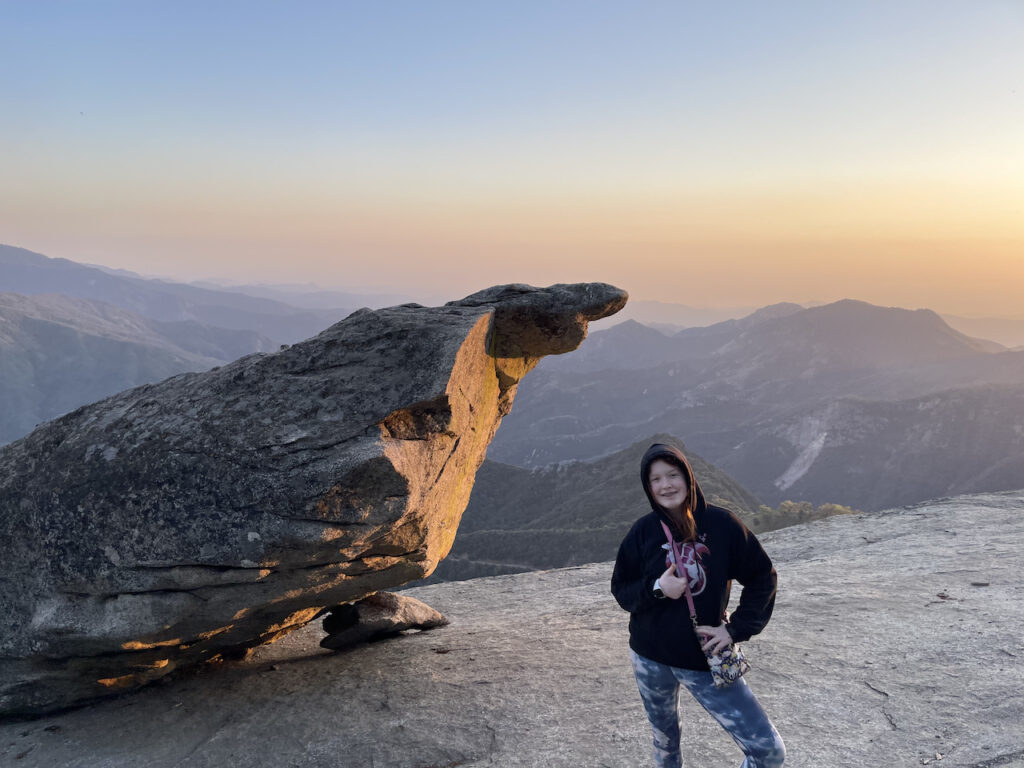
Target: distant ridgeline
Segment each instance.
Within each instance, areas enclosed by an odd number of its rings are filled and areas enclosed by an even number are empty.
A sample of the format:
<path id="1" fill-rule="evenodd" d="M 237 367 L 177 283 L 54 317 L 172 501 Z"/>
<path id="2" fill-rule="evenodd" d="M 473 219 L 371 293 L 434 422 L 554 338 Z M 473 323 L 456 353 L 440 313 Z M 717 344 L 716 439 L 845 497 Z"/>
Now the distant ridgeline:
<path id="1" fill-rule="evenodd" d="M 255 352 L 268 352 L 316 334 L 348 314 L 350 309 L 305 309 L 258 296 L 149 279 L 58 259 L 0 244 L 0 445 L 18 439 L 42 423 L 81 406 L 141 384 L 156 382 L 180 373 L 210 369 Z"/>
<path id="2" fill-rule="evenodd" d="M 489 458 L 524 468 L 538 468 L 569 460 L 595 460 L 658 431 L 684 436 L 688 447 L 728 473 L 764 503 L 775 506 L 788 499 L 806 500 L 818 505 L 834 502 L 873 512 L 954 495 L 1024 489 L 1024 352 L 968 336 L 952 328 L 934 311 L 887 308 L 849 300 L 808 309 L 790 304 L 767 307 L 741 319 L 669 334 L 630 321 L 593 334 L 572 355 L 546 359 L 518 391 L 515 406 L 488 451 Z"/>
<path id="3" fill-rule="evenodd" d="M 439 565 L 433 576 L 419 584 L 571 566 L 614 559 L 619 543 L 634 521 L 650 510 L 639 479 L 640 458 L 652 442 L 670 442 L 683 446 L 679 438 L 661 433 L 593 462 L 568 462 L 540 469 L 531 470 L 486 460 L 478 472 L 470 501 L 464 514 L 451 553 Z M 762 504 L 729 475 L 684 447 L 708 502 L 734 510 L 756 533 L 838 514 L 851 513 L 855 510 L 835 504 L 815 505 L 786 501 L 775 509 Z"/>

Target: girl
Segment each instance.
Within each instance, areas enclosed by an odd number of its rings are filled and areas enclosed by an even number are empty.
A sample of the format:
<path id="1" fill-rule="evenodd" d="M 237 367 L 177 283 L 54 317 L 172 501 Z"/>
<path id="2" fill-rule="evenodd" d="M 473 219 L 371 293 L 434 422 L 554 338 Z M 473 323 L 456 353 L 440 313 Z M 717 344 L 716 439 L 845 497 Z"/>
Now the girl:
<path id="1" fill-rule="evenodd" d="M 687 461 L 678 447 L 654 443 L 641 461 L 641 481 L 653 510 L 635 523 L 620 545 L 611 582 L 612 593 L 622 608 L 630 613 L 630 654 L 641 697 L 653 730 L 655 764 L 660 768 L 681 768 L 677 698 L 680 684 L 727 730 L 746 755 L 741 768 L 779 768 L 785 759 L 785 748 L 779 735 L 743 678 L 721 689 L 714 686 L 704 651 L 720 652 L 734 642 L 743 642 L 764 629 L 773 611 L 777 581 L 775 569 L 753 533 L 729 510 L 707 504 Z M 666 523 L 675 541 L 682 543 L 682 574 L 677 574 L 662 523 Z M 726 612 L 732 578 L 744 585 L 736 611 L 729 618 Z M 700 624 L 695 635 L 684 594 L 688 581 Z"/>

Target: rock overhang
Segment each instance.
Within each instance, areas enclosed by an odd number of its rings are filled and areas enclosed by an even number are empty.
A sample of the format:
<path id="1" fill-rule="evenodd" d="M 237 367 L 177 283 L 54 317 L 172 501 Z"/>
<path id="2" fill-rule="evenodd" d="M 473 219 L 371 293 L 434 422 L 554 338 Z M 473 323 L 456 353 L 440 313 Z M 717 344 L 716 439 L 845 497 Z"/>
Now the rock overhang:
<path id="1" fill-rule="evenodd" d="M 512 404 L 517 383 L 544 355 L 571 351 L 585 336 L 587 323 L 622 308 L 627 294 L 607 284 L 577 284 L 538 289 L 523 285 L 497 286 L 436 309 L 414 305 L 359 311 L 315 337 L 272 354 L 255 354 L 203 374 L 186 374 L 128 391 L 62 416 L 0 451 L 3 556 L 9 564 L 0 603 L 11 620 L 0 647 L 0 711 L 38 711 L 145 684 L 174 669 L 259 645 L 306 623 L 325 608 L 426 576 L 449 551 L 477 469 L 497 426 Z"/>

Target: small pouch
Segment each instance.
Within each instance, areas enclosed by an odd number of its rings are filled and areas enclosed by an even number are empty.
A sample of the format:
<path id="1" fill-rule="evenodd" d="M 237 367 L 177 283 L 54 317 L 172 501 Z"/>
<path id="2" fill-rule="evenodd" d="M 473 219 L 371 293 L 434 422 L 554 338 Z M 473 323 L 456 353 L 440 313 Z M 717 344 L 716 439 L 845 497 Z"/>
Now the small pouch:
<path id="1" fill-rule="evenodd" d="M 709 666 L 715 686 L 719 688 L 724 687 L 734 682 L 750 669 L 750 665 L 746 660 L 742 651 L 738 644 L 733 643 L 716 655 L 710 651 L 705 651 Z"/>

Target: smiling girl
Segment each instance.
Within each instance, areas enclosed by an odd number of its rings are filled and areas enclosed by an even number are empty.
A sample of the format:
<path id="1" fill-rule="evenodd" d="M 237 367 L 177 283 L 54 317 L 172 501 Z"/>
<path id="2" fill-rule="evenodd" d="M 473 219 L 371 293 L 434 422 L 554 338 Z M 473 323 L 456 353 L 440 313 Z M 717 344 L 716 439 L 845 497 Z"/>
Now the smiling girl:
<path id="1" fill-rule="evenodd" d="M 622 608 L 630 613 L 630 653 L 636 680 L 653 732 L 655 765 L 659 768 L 680 768 L 681 761 L 677 698 L 681 685 L 730 733 L 745 755 L 741 768 L 779 768 L 785 759 L 785 748 L 779 735 L 743 678 L 722 688 L 714 686 L 705 651 L 719 652 L 762 631 L 774 608 L 777 580 L 775 569 L 757 539 L 734 514 L 723 508 L 707 504 L 687 460 L 677 447 L 654 443 L 641 461 L 641 481 L 653 510 L 636 522 L 621 543 L 611 582 L 612 593 Z M 680 546 L 682 575 L 667 555 L 670 549 L 662 523 Z M 738 605 L 731 617 L 726 613 L 733 578 L 743 586 Z M 699 622 L 695 633 L 684 594 L 688 582 Z"/>

